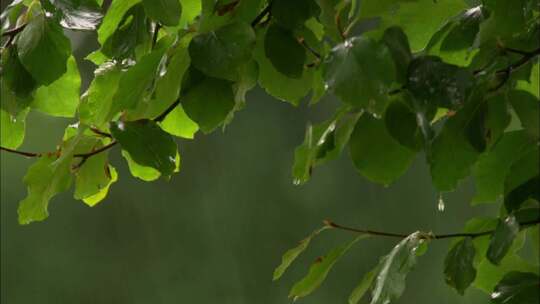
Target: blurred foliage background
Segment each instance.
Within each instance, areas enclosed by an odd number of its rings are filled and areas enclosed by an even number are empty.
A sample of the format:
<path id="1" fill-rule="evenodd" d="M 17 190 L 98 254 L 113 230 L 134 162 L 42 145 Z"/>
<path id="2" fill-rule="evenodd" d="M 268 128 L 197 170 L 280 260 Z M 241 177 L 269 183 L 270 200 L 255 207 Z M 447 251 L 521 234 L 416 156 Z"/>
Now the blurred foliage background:
<path id="1" fill-rule="evenodd" d="M 194 141 L 180 141 L 182 171 L 169 180 L 148 183 L 132 178 L 117 149 L 111 152 L 112 163 L 119 171 L 120 177 L 105 201 L 92 209 L 64 194 L 54 199 L 49 208 L 51 215 L 46 221 L 24 226 L 17 225 L 17 203 L 27 192 L 21 180 L 26 169 L 34 160 L 1 153 L 1 302 L 10 304 L 47 303 L 225 303 L 289 303 L 288 289 L 306 273 L 309 264 L 335 246 L 353 237 L 342 231 L 328 231 L 319 236 L 279 282 L 272 282 L 272 271 L 280 261 L 282 253 L 321 225 L 321 221 L 327 218 L 339 223 L 365 228 L 406 233 L 421 230 L 443 233 L 460 231 L 466 219 L 472 216 L 496 215 L 497 211 L 491 207 L 470 207 L 469 202 L 474 190 L 471 182 L 463 182 L 458 192 L 445 194 L 446 211 L 437 212 L 438 195 L 432 187 L 428 169 L 423 159 L 418 159 L 406 175 L 388 188 L 372 184 L 356 173 L 347 155 L 314 171 L 314 178 L 305 186 L 294 186 L 290 173 L 295 145 L 302 143 L 306 122 L 323 120 L 333 100 L 327 100 L 312 108 L 303 105 L 298 108 L 273 99 L 260 90 L 255 90 L 248 98 L 247 108 L 239 113 L 225 131 L 206 136 L 199 133 Z M 444 240 L 431 243 L 429 250 L 409 277 L 406 293 L 396 303 L 480 304 L 489 302 L 487 295 L 471 288 L 463 298 L 443 283 L 443 261 L 450 241 Z M 376 265 L 378 257 L 388 253 L 397 239 L 371 238 L 357 243 L 335 267 L 321 288 L 301 302 L 306 304 L 343 303 L 364 274 Z M 33 112 L 28 120 L 26 141 L 21 150 L 49 151 L 54 149 L 64 127 L 74 121 L 49 118 Z M 94 48 L 95 37 L 71 33 L 78 58 L 82 58 Z M 87 85 L 92 65 L 79 59 L 79 65 Z"/>

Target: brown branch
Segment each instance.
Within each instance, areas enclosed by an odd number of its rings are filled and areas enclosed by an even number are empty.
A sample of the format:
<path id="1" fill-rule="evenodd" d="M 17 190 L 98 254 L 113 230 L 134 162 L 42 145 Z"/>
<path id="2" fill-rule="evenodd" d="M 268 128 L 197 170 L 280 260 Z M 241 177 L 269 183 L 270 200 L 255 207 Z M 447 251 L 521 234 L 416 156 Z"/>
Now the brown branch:
<path id="1" fill-rule="evenodd" d="M 98 149 L 85 153 L 74 154 L 74 157 L 82 158 L 82 161 L 76 166 L 79 167 L 89 158 L 93 156 L 109 149 L 115 146 L 118 142 L 113 140 L 112 142 Z M 42 153 L 22 151 L 0 146 L 0 151 L 3 151 L 27 157 L 39 157 L 48 153 Z M 161 122 L 168 114 L 174 110 L 174 108 L 180 104 L 180 99 L 177 99 L 174 103 L 170 105 L 167 109 L 155 118 L 152 120 L 155 122 Z M 90 130 L 95 133 L 104 137 L 113 138 L 111 134 L 102 131 L 94 127 L 90 127 Z"/>
<path id="2" fill-rule="evenodd" d="M 27 24 L 26 23 L 17 27 L 7 30 L 2 33 L 2 37 L 13 37 L 15 36 L 19 33 L 25 28 Z"/>
<path id="3" fill-rule="evenodd" d="M 12 149 L 5 147 L 1 147 L 0 145 L 0 151 L 4 151 L 19 155 L 21 155 L 27 157 L 40 157 L 42 154 L 43 153 L 29 152 Z"/>
<path id="4" fill-rule="evenodd" d="M 106 132 L 102 131 L 97 128 L 93 127 L 89 127 L 90 130 L 96 134 L 104 137 L 111 138 L 112 140 L 112 135 Z"/>
<path id="5" fill-rule="evenodd" d="M 347 33 L 345 33 L 345 32 L 342 25 L 341 19 L 340 12 L 338 11 L 335 16 L 335 21 L 336 27 L 339 33 L 342 40 L 346 40 L 347 38 Z"/>
<path id="6" fill-rule="evenodd" d="M 324 223 L 327 226 L 338 229 L 351 232 L 357 233 L 361 233 L 370 235 L 379 236 L 398 238 L 407 238 L 408 234 L 395 233 L 361 229 L 341 225 L 325 219 Z M 444 239 L 462 237 L 468 237 L 475 238 L 491 234 L 496 230 L 489 230 L 485 231 L 476 233 L 458 233 L 444 234 L 432 235 L 428 238 L 433 239 Z M 534 225 L 540 224 L 540 219 L 532 221 L 519 223 L 520 227 L 526 227 Z"/>

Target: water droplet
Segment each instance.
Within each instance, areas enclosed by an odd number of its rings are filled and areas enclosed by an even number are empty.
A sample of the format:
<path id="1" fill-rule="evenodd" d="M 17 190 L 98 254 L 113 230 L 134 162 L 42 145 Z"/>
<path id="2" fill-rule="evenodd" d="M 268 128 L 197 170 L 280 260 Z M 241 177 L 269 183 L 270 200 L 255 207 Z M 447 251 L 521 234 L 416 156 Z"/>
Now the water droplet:
<path id="1" fill-rule="evenodd" d="M 444 202 L 442 194 L 439 194 L 438 204 L 437 208 L 438 206 L 438 211 L 443 212 L 445 209 L 445 202 Z"/>
<path id="2" fill-rule="evenodd" d="M 330 86 L 329 85 L 326 81 L 324 84 L 324 89 L 325 91 L 329 89 Z"/>
<path id="3" fill-rule="evenodd" d="M 352 44 L 350 40 L 346 40 L 344 43 L 344 47 L 347 48 L 353 47 L 352 46 Z"/>
<path id="4" fill-rule="evenodd" d="M 296 177 L 293 181 L 293 185 L 297 186 L 301 184 L 301 180 L 297 178 Z"/>
<path id="5" fill-rule="evenodd" d="M 10 115 L 10 119 L 12 123 L 16 123 L 17 121 L 17 117 L 14 115 Z"/>
<path id="6" fill-rule="evenodd" d="M 119 121 L 117 125 L 118 125 L 118 129 L 120 129 L 122 131 L 126 130 L 125 129 L 125 127 L 124 122 L 120 121 Z"/>

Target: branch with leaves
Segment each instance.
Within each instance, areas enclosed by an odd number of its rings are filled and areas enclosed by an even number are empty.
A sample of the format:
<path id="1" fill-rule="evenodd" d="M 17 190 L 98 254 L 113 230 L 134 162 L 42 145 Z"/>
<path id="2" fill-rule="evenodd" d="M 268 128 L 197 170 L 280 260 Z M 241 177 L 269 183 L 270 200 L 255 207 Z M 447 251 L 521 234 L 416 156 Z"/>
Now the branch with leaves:
<path id="1" fill-rule="evenodd" d="M 322 2 L 313 0 L 233 1 L 194 1 L 201 5 L 186 5 L 184 0 L 137 0 L 104 2 L 100 0 L 68 1 L 13 1 L 2 14 L 2 36 L 7 42 L 2 49 L 2 86 L 0 151 L 36 159 L 24 179 L 29 195 L 19 205 L 19 222 L 24 225 L 48 217 L 48 204 L 57 194 L 69 190 L 74 179 L 74 197 L 92 207 L 104 199 L 119 174 L 109 162 L 108 151 L 118 146 L 133 176 L 149 182 L 178 172 L 180 156 L 174 137 L 193 139 L 197 133 L 209 134 L 233 122 L 234 114 L 245 106 L 247 93 L 258 86 L 271 96 L 295 106 L 309 98 L 311 107 L 331 97 L 339 102 L 327 105 L 333 109 L 322 122 L 307 125 L 304 141 L 295 149 L 291 180 L 296 186 L 309 182 L 318 166 L 338 157 L 346 148 L 357 172 L 371 182 L 389 186 L 401 177 L 419 154 L 425 156 L 434 187 L 441 193 L 456 190 L 463 179 L 474 179 L 476 191 L 471 204 L 501 202 L 501 218 L 483 222 L 485 230 L 475 229 L 471 223 L 463 233 L 441 234 L 417 232 L 409 235 L 360 229 L 329 222 L 285 256 L 274 277 L 278 278 L 315 235 L 327 229 L 351 231 L 357 234 L 353 241 L 331 251 L 311 267 L 307 277 L 292 288 L 291 297 L 303 297 L 318 287 L 334 264 L 354 243 L 369 235 L 402 239 L 353 292 L 348 302 L 356 304 L 371 287 L 371 304 L 390 303 L 401 295 L 406 274 L 429 241 L 456 238 L 445 260 L 446 282 L 461 294 L 471 285 L 492 293 L 492 303 L 522 304 L 511 300 L 538 294 L 538 289 L 529 289 L 531 281 L 538 282 L 535 271 L 517 273 L 505 265 L 500 281 L 490 284 L 475 281 L 485 276 L 482 262 L 500 266 L 505 256 L 517 254 L 515 239 L 524 237 L 530 225 L 538 224 L 540 179 L 538 169 L 539 113 L 539 7 L 529 0 L 518 3 L 497 0 L 477 6 L 465 1 L 408 1 L 381 3 L 375 0 Z M 67 127 L 57 151 L 42 153 L 17 150 L 23 143 L 28 112 L 38 111 L 50 116 L 73 118 L 78 122 Z M 63 29 L 94 32 L 100 47 L 85 58 L 77 58 Z M 96 67 L 92 81 L 83 94 L 77 61 L 91 60 Z M 517 295 L 508 290 L 508 284 L 524 284 Z"/>

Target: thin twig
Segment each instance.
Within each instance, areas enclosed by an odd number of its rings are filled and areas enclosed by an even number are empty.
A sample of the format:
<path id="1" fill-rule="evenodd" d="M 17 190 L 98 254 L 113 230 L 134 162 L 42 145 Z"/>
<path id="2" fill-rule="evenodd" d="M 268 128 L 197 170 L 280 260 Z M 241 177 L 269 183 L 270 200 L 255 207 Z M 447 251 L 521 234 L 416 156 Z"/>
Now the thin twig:
<path id="1" fill-rule="evenodd" d="M 152 39 L 152 46 L 151 44 L 152 49 L 154 49 L 157 43 L 160 29 L 161 29 L 161 24 L 159 23 L 155 23 L 155 26 Z"/>
<path id="2" fill-rule="evenodd" d="M 270 13 L 271 7 L 271 1 L 255 18 L 252 22 L 251 25 L 253 27 L 255 27 L 266 15 Z"/>
<path id="3" fill-rule="evenodd" d="M 102 131 L 97 128 L 93 127 L 89 127 L 90 130 L 96 134 L 104 137 L 111 138 L 112 140 L 112 135 L 103 131 Z"/>
<path id="4" fill-rule="evenodd" d="M 166 116 L 176 108 L 180 103 L 180 99 L 177 99 L 174 103 L 170 105 L 167 109 L 155 118 L 152 120 L 155 122 L 160 122 L 164 120 Z"/>
<path id="5" fill-rule="evenodd" d="M 3 151 L 9 152 L 15 154 L 21 155 L 27 157 L 40 157 L 42 154 L 43 153 L 29 152 L 12 149 L 5 147 L 1 147 L 0 145 L 0 150 Z"/>
<path id="6" fill-rule="evenodd" d="M 17 27 L 7 30 L 2 33 L 2 37 L 13 37 L 15 36 L 25 28 L 27 24 L 25 23 Z"/>
<path id="7" fill-rule="evenodd" d="M 356 233 L 360 233 L 378 236 L 390 237 L 399 238 L 407 238 L 408 234 L 395 233 L 361 229 L 341 225 L 325 219 L 324 224 L 330 227 L 342 230 Z M 496 230 L 490 230 L 476 233 L 455 233 L 447 234 L 431 235 L 429 239 L 444 239 L 462 237 L 468 237 L 475 238 L 491 234 Z M 540 219 L 528 222 L 519 223 L 521 227 L 526 227 L 534 225 L 540 224 Z"/>
<path id="8" fill-rule="evenodd" d="M 307 44 L 304 38 L 302 37 L 298 39 L 299 43 L 306 49 L 311 53 L 318 59 L 320 60 L 322 57 L 317 51 Z"/>

